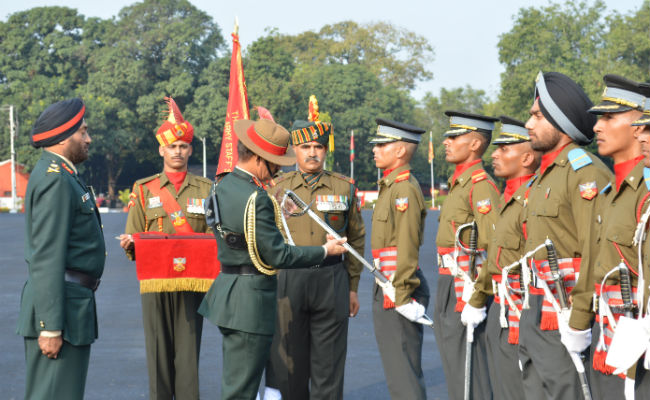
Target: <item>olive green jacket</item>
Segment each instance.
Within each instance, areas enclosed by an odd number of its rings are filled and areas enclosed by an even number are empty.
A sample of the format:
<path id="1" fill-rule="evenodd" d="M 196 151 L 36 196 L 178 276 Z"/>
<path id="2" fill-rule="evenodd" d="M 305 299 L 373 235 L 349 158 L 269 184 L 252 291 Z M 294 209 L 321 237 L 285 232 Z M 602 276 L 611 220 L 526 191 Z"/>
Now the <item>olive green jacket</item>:
<path id="1" fill-rule="evenodd" d="M 487 253 L 487 267 L 481 269 L 475 284 L 475 291 L 469 301 L 470 305 L 477 308 L 485 306 L 488 296 L 493 296 L 492 275 L 501 274 L 502 268 L 520 259 L 526 242 L 523 230 L 524 222 L 522 212 L 525 202 L 525 194 L 528 189 L 527 184 L 522 184 L 513 194 L 511 198 L 506 203 L 502 194 L 497 207 L 498 218 L 489 236 L 490 242 Z M 510 274 L 517 274 L 520 269 L 517 265 L 510 270 Z"/>
<path id="2" fill-rule="evenodd" d="M 480 162 L 468 168 L 453 181 L 451 176 L 448 181 L 450 190 L 439 215 L 439 226 L 436 239 L 437 248 L 455 248 L 455 238 L 456 230 L 460 225 L 476 221 L 478 230 L 477 245 L 479 249 L 487 250 L 490 239 L 498 214 L 495 208 L 499 201 L 500 195 L 492 178 L 486 173 L 478 178 L 473 178 L 472 174 L 477 174 L 477 171 L 484 169 Z M 470 229 L 465 229 L 460 238 L 465 244 L 469 243 Z"/>
<path id="3" fill-rule="evenodd" d="M 62 329 L 63 339 L 74 345 L 88 345 L 96 339 L 98 334 L 96 309 L 94 292 L 78 284 L 64 281 L 65 269 L 79 271 L 99 279 L 103 272 L 106 253 L 100 217 L 91 191 L 79 177 L 70 163 L 53 153 L 44 150 L 30 177 L 25 200 L 25 219 L 26 225 L 25 248 L 25 258 L 28 264 L 29 276 L 22 293 L 17 333 L 26 337 L 38 337 L 42 330 L 54 331 Z"/>
<path id="4" fill-rule="evenodd" d="M 365 228 L 356 197 L 356 189 L 352 180 L 346 176 L 328 171 L 325 171 L 313 189 L 307 184 L 299 171 L 293 171 L 283 175 L 276 181 L 276 185 L 269 191 L 281 199 L 285 189 L 293 190 L 307 204 L 313 203 L 312 210 L 341 236 L 347 237 L 347 241 L 359 254 L 364 255 L 365 239 Z M 296 246 L 321 245 L 326 242 L 326 231 L 312 219 L 306 216 L 302 218 L 291 217 L 286 221 Z M 357 291 L 360 277 L 363 267 L 360 261 L 351 256 L 345 255 L 344 264 L 349 275 L 350 291 Z M 337 198 L 328 198 L 324 196 L 340 196 Z"/>
<path id="5" fill-rule="evenodd" d="M 594 263 L 593 274 L 590 274 L 591 281 L 579 286 L 574 292 L 574 307 L 592 310 L 591 303 L 581 304 L 591 298 L 595 290 L 595 283 L 601 284 L 606 274 L 624 259 L 627 265 L 631 267 L 630 280 L 632 287 L 637 287 L 638 261 L 638 248 L 633 245 L 633 239 L 638 219 L 647 206 L 647 199 L 648 189 L 643 181 L 643 163 L 641 160 L 632 170 L 622 182 L 617 192 L 614 179 L 601 193 L 604 201 L 600 212 L 602 223 L 598 232 L 598 256 Z M 618 273 L 613 273 L 608 277 L 607 285 L 618 285 L 620 282 Z M 583 320 L 584 324 L 580 326 L 575 326 L 576 329 L 586 329 L 588 320 Z M 583 289 L 587 293 L 576 297 Z"/>
<path id="6" fill-rule="evenodd" d="M 276 268 L 302 268 L 317 265 L 324 259 L 325 252 L 321 246 L 305 246 L 299 247 L 285 244 L 284 238 L 275 223 L 274 207 L 266 191 L 254 183 L 252 176 L 237 167 L 233 172 L 226 175 L 216 186 L 215 190 L 222 223 L 222 230 L 243 234 L 245 207 L 250 196 L 257 190 L 255 209 L 255 238 L 260 256 L 263 262 Z M 275 329 L 277 280 L 275 276 L 261 275 L 243 275 L 220 273 L 207 293 L 199 309 L 199 313 L 216 325 L 223 327 L 256 334 L 272 335 Z M 232 266 L 253 265 L 248 250 L 231 249 L 217 232 L 218 258 L 222 265 Z"/>
<path id="7" fill-rule="evenodd" d="M 153 231 L 171 234 L 176 233 L 171 220 L 164 209 L 160 200 L 155 198 L 146 186 L 146 183 L 159 177 L 160 188 L 166 187 L 175 198 L 194 232 L 201 233 L 208 233 L 212 231 L 206 224 L 203 206 L 198 207 L 200 201 L 208 197 L 213 182 L 208 179 L 189 173 L 188 172 L 177 193 L 174 186 L 169 180 L 165 172 L 138 180 L 134 183 L 128 206 L 129 210 L 125 229 L 125 233 L 130 234 Z M 135 249 L 130 249 L 125 252 L 131 261 L 135 259 Z"/>
<path id="8" fill-rule="evenodd" d="M 408 164 L 397 168 L 379 181 L 379 196 L 376 202 L 372 217 L 371 248 L 375 250 L 391 247 L 397 247 L 397 265 L 393 281 L 395 289 L 395 305 L 400 306 L 408 303 L 414 295 L 413 294 L 420 285 L 420 280 L 415 274 L 419 266 L 419 248 L 423 242 L 423 235 L 426 213 L 424 199 L 418 182 L 412 174 L 404 175 L 399 179 L 400 174 L 410 171 L 411 167 Z"/>
<path id="9" fill-rule="evenodd" d="M 612 173 L 598 157 L 581 149 L 578 145 L 571 143 L 562 150 L 543 173 L 538 173 L 530 188 L 527 205 L 524 209 L 524 217 L 527 223 L 528 238 L 526 242 L 525 252 L 531 251 L 544 242 L 547 237 L 553 242 L 559 259 L 568 258 L 581 258 L 580 275 L 572 296 L 574 303 L 571 314 L 570 325 L 576 328 L 588 325 L 591 318 L 591 298 L 588 290 L 589 282 L 593 282 L 593 267 L 598 250 L 597 233 L 600 224 L 599 211 L 605 196 L 596 194 L 603 189 L 612 178 Z M 583 159 L 589 163 L 583 166 L 573 166 L 568 155 L 574 148 L 584 152 Z M 545 260 L 549 258 L 544 247 L 533 255 L 534 260 Z M 596 195 L 590 199 L 581 194 L 585 187 L 594 187 Z"/>

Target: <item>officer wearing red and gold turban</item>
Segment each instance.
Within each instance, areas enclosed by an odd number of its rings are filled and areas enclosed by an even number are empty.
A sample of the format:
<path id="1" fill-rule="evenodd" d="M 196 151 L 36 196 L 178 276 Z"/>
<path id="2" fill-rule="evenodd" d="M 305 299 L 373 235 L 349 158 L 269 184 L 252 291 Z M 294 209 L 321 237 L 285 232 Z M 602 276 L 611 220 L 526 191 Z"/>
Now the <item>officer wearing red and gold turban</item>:
<path id="1" fill-rule="evenodd" d="M 182 276 L 183 266 L 177 266 L 178 277 L 168 278 L 166 266 L 160 265 L 160 276 L 152 276 L 140 280 L 149 379 L 150 399 L 199 399 L 198 370 L 199 352 L 203 319 L 196 311 L 213 280 L 205 278 L 188 278 Z M 211 187 L 211 181 L 187 172 L 188 160 L 192 153 L 193 126 L 185 120 L 173 98 L 166 98 L 169 109 L 168 117 L 155 134 L 159 144 L 159 153 L 163 160 L 163 172 L 135 181 L 128 206 L 129 212 L 124 235 L 121 235 L 121 245 L 130 259 L 135 261 L 136 251 L 131 235 L 138 232 L 187 233 L 204 233 L 211 232 L 205 221 L 204 200 L 208 195 Z"/>

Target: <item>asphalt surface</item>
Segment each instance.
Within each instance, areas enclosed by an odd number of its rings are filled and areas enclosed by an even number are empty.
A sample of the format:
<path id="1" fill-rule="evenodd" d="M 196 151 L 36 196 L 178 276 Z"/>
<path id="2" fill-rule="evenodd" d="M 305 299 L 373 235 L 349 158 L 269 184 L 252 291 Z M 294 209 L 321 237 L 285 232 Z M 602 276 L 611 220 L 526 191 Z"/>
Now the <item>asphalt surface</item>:
<path id="1" fill-rule="evenodd" d="M 101 285 L 97 292 L 97 303 L 99 318 L 99 338 L 92 347 L 85 398 L 90 400 L 148 399 L 147 376 L 139 290 L 134 264 L 127 259 L 114 237 L 123 232 L 126 214 L 120 213 L 102 214 L 108 256 Z M 0 317 L 3 322 L 0 326 L 0 399 L 14 400 L 24 398 L 25 368 L 23 339 L 15 333 L 21 290 L 27 277 L 27 267 L 23 257 L 24 215 L 0 214 Z M 372 399 L 377 400 L 390 399 L 374 334 L 371 311 L 372 275 L 366 271 L 362 275 L 359 289 L 360 313 L 350 322 L 345 377 L 344 398 L 352 400 Z M 203 399 L 219 398 L 222 366 L 221 357 L 221 336 L 217 327 L 206 321 L 203 332 L 200 365 L 200 392 Z M 423 367 L 428 399 L 448 399 L 443 371 L 432 329 L 424 328 Z M 420 265 L 428 281 L 431 291 L 431 300 L 435 299 L 436 278 L 434 258 L 438 211 L 430 211 L 426 221 L 424 245 L 420 248 Z M 364 211 L 363 216 L 369 233 L 371 212 Z M 366 241 L 366 259 L 370 259 L 369 234 Z M 433 306 L 431 302 L 428 309 L 430 316 Z"/>

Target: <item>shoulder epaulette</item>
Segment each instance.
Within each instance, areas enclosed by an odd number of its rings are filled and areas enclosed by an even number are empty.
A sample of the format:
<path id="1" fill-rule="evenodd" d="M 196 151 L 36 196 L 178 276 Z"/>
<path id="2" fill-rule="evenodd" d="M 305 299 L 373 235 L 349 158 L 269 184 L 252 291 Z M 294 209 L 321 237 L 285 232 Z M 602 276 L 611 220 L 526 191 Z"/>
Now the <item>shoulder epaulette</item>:
<path id="1" fill-rule="evenodd" d="M 410 170 L 406 170 L 398 174 L 394 182 L 399 182 L 408 180 L 410 177 Z"/>
<path id="2" fill-rule="evenodd" d="M 644 167 L 643 171 L 643 175 L 644 181 L 649 191 L 650 189 L 650 168 Z"/>
<path id="3" fill-rule="evenodd" d="M 273 180 L 275 184 L 275 185 L 288 179 L 295 175 L 299 171 L 291 171 L 289 172 L 283 173 L 283 174 Z"/>
<path id="4" fill-rule="evenodd" d="M 160 173 L 153 175 L 148 177 L 137 180 L 135 182 L 136 185 L 143 185 L 152 180 L 160 177 Z"/>
<path id="5" fill-rule="evenodd" d="M 604 194 L 610 191 L 612 187 L 612 186 L 611 182 L 607 182 L 609 183 L 600 191 L 600 194 Z"/>
<path id="6" fill-rule="evenodd" d="M 355 183 L 354 179 L 340 173 L 335 172 L 331 171 L 327 171 L 325 172 L 332 176 L 345 181 L 351 184 L 353 184 Z"/>
<path id="7" fill-rule="evenodd" d="M 479 169 L 474 171 L 473 171 L 471 175 L 472 179 L 472 182 L 475 183 L 479 182 L 488 178 L 488 176 L 485 170 L 483 169 Z"/>
<path id="8" fill-rule="evenodd" d="M 199 181 L 206 184 L 212 185 L 213 181 L 210 179 L 206 177 L 195 175 L 194 175 L 198 181 Z"/>
<path id="9" fill-rule="evenodd" d="M 583 167 L 587 165 L 592 164 L 592 160 L 588 155 L 586 151 L 581 148 L 577 148 L 568 152 L 568 158 L 571 164 L 572 168 L 576 171 Z"/>

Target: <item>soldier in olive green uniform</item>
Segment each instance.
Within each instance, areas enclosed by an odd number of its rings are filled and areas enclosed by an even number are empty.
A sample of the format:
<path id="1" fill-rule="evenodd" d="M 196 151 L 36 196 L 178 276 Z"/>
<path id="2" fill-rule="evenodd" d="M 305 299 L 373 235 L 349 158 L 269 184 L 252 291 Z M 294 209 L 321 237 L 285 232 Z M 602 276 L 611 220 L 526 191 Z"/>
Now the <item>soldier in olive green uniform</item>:
<path id="1" fill-rule="evenodd" d="M 643 181 L 643 166 L 640 143 L 636 139 L 644 128 L 630 125 L 641 116 L 645 98 L 640 92 L 638 83 L 615 75 L 606 75 L 604 79 L 606 87 L 601 103 L 588 110 L 600 117 L 594 128 L 596 134 L 599 155 L 613 158 L 615 179 L 600 191 L 605 199 L 601 210 L 602 224 L 599 233 L 599 251 L 591 275 L 581 274 L 579 283 L 573 291 L 575 298 L 574 305 L 576 309 L 592 310 L 591 300 L 594 291 L 598 297 L 603 291 L 609 303 L 614 302 L 618 305 L 622 298 L 620 271 L 609 273 L 622 262 L 626 265 L 631 285 L 625 284 L 627 290 L 636 291 L 638 271 L 637 247 L 632 244 L 636 226 L 648 199 L 648 190 Z M 603 318 L 605 307 L 599 301 L 597 305 L 599 312 L 592 330 L 590 384 L 594 399 L 624 398 L 624 381 L 620 376 L 612 375 L 614 368 L 606 365 L 607 347 L 611 342 L 613 330 L 608 319 Z M 572 321 L 571 328 L 583 331 L 591 328 L 593 313 Z M 618 318 L 624 311 L 613 307 L 614 317 Z M 601 332 L 600 323 L 603 319 L 605 330 Z M 633 382 L 627 380 L 631 391 Z M 633 311 L 631 302 L 628 311 Z M 608 273 L 609 278 L 602 282 Z M 581 295 L 584 290 L 587 294 Z"/>
<path id="2" fill-rule="evenodd" d="M 499 147 L 492 153 L 494 172 L 496 176 L 506 179 L 506 185 L 502 196 L 496 207 L 499 216 L 490 234 L 487 258 L 487 268 L 482 268 L 475 284 L 475 291 L 463 309 L 461 320 L 466 324 L 477 325 L 486 318 L 486 305 L 489 299 L 494 297 L 494 301 L 487 313 L 486 331 L 489 372 L 494 398 L 517 400 L 524 398 L 517 353 L 519 314 L 523 306 L 519 265 L 504 272 L 504 268 L 517 261 L 522 256 L 525 243 L 525 224 L 521 216 L 528 184 L 539 164 L 540 154 L 532 150 L 527 130 L 522 122 L 502 115 L 501 120 L 502 124 L 500 136 L 492 142 Z"/>
<path id="3" fill-rule="evenodd" d="M 22 293 L 17 333 L 24 337 L 27 375 L 25 399 L 83 399 L 91 346 L 98 335 L 98 328 L 94 293 L 103 272 L 106 253 L 100 218 L 92 192 L 78 175 L 75 166 L 88 158 L 88 147 L 91 141 L 84 118 L 85 107 L 81 99 L 69 99 L 51 105 L 39 116 L 32 130 L 31 142 L 33 146 L 45 148 L 30 177 L 26 193 L 25 208 L 26 235 L 25 242 L 25 258 L 28 264 L 29 276 Z"/>
<path id="4" fill-rule="evenodd" d="M 470 256 L 456 242 L 457 230 L 460 226 L 475 221 L 477 229 L 477 250 L 476 263 L 477 271 L 481 267 L 498 214 L 495 208 L 499 201 L 499 192 L 493 180 L 482 167 L 481 158 L 488 146 L 496 118 L 447 110 L 445 114 L 450 117 L 450 129 L 445 134 L 446 160 L 456 165 L 455 173 L 448 179 L 449 193 L 441 210 L 436 240 L 439 272 L 434 313 L 434 331 L 446 378 L 450 399 L 463 399 L 465 374 L 466 329 L 459 318 L 466 302 L 461 299 L 465 282 L 461 276 L 467 274 Z M 492 394 L 487 368 L 487 358 L 485 340 L 485 325 L 476 328 L 472 356 L 471 391 L 473 399 L 492 399 Z M 459 238 L 465 247 L 469 246 L 470 229 L 465 229 Z"/>
<path id="5" fill-rule="evenodd" d="M 525 214 L 528 235 L 525 251 L 529 252 L 542 245 L 547 238 L 553 242 L 558 258 L 557 262 L 568 294 L 575 285 L 579 274 L 588 273 L 593 266 L 597 252 L 596 234 L 600 220 L 597 216 L 602 197 L 597 194 L 610 181 L 611 173 L 598 158 L 579 147 L 592 141 L 595 117 L 587 111 L 593 105 L 582 89 L 566 75 L 553 72 L 544 74 L 540 73 L 537 78 L 535 100 L 530 112 L 531 116 L 526 124 L 533 148 L 543 153 L 540 169 L 530 188 Z M 569 354 L 561 342 L 558 333 L 558 319 L 552 304 L 545 301 L 542 286 L 539 282 L 543 279 L 552 289 L 556 286 L 552 279 L 546 249 L 542 246 L 529 261 L 539 273 L 530 288 L 530 309 L 524 309 L 521 315 L 519 357 L 522 369 L 526 399 L 574 399 L 583 397 L 578 374 Z M 578 308 L 575 304 L 590 304 L 572 295 L 574 304 L 570 321 L 578 321 L 590 312 L 588 308 Z M 584 347 L 577 342 L 570 350 L 578 354 Z M 553 294 L 557 299 L 557 290 Z"/>
<path id="6" fill-rule="evenodd" d="M 275 328 L 277 298 L 275 268 L 302 268 L 321 265 L 327 255 L 336 256 L 346 251 L 342 246 L 343 240 L 330 240 L 323 246 L 293 246 L 286 244 L 280 230 L 280 209 L 274 198 L 268 196 L 261 182 L 271 178 L 281 165 L 293 165 L 296 157 L 287 152 L 289 134 L 285 129 L 271 121 L 264 119 L 256 122 L 247 120 L 236 121 L 234 126 L 238 139 L 238 160 L 236 168 L 215 185 L 214 192 L 208 199 L 208 217 L 212 218 L 219 250 L 218 258 L 221 263 L 221 272 L 212 285 L 198 311 L 218 327 L 223 335 L 223 372 L 221 388 L 221 399 L 255 399 L 264 368 L 267 362 Z"/>
<path id="7" fill-rule="evenodd" d="M 193 128 L 190 123 L 184 120 L 173 99 L 168 98 L 169 116 L 159 129 L 156 136 L 160 144 L 159 151 L 164 164 L 162 173 L 136 181 L 131 194 L 125 232 L 121 237 L 121 244 L 130 260 L 135 260 L 136 252 L 131 235 L 138 232 L 161 232 L 169 234 L 190 232 L 205 233 L 210 231 L 205 221 L 203 202 L 208 195 L 212 184 L 210 180 L 187 172 L 187 164 L 192 151 Z M 174 281 L 169 286 L 152 284 L 158 279 L 140 281 L 140 287 L 149 379 L 149 399 L 197 399 L 199 395 L 198 368 L 203 319 L 197 310 L 209 286 L 202 282 L 196 286 L 187 278 L 182 281 Z"/>
<path id="8" fill-rule="evenodd" d="M 639 136 L 637 140 L 641 141 L 644 167 L 643 173 L 645 186 L 646 185 L 650 191 L 650 84 L 642 83 L 639 88 L 645 97 L 643 115 L 637 120 L 633 122 L 632 126 L 642 126 L 644 129 Z M 646 350 L 644 356 L 640 358 L 636 365 L 635 380 L 635 391 L 634 395 L 636 400 L 646 400 L 650 399 L 650 377 L 647 370 L 650 369 L 650 353 Z M 645 222 L 650 212 L 650 208 L 647 208 L 641 218 L 640 226 L 637 225 L 637 229 L 641 229 L 643 236 L 637 245 L 642 247 L 642 258 L 641 262 L 644 279 L 647 283 L 650 276 L 650 240 L 648 240 L 648 227 Z M 638 312 L 647 319 L 648 308 L 647 307 L 649 294 L 649 290 L 644 290 L 644 297 L 639 307 Z"/>
<path id="9" fill-rule="evenodd" d="M 421 364 L 423 326 L 416 322 L 423 316 L 430 297 L 428 285 L 419 265 L 419 248 L 422 244 L 426 210 L 420 186 L 411 172 L 409 163 L 424 130 L 411 125 L 377 118 L 377 135 L 369 142 L 374 144 L 373 151 L 377 168 L 383 169 L 384 176 L 379 182 L 379 195 L 373 213 L 371 243 L 374 262 L 394 287 L 394 296 L 384 293 L 380 286 L 375 285 L 373 291 L 373 317 L 375 333 L 390 394 L 393 399 L 426 399 L 426 391 Z"/>
<path id="10" fill-rule="evenodd" d="M 278 271 L 278 312 L 276 328 L 266 380 L 267 387 L 279 388 L 283 399 L 327 399 L 342 398 L 345 362 L 347 347 L 348 318 L 358 312 L 359 306 L 357 295 L 360 274 L 363 267 L 359 260 L 352 257 L 335 256 L 326 258 L 319 268 Z M 269 191 L 281 199 L 285 189 L 293 190 L 305 203 L 313 203 L 314 212 L 342 236 L 346 236 L 350 245 L 360 254 L 364 253 L 365 229 L 356 198 L 354 182 L 350 178 L 323 169 L 331 127 L 329 123 L 297 120 L 292 126 L 291 141 L 298 158 L 299 170 L 284 174 Z M 289 218 L 287 222 L 291 236 L 296 245 L 318 245 L 325 241 L 326 232 L 313 220 L 304 218 Z"/>

